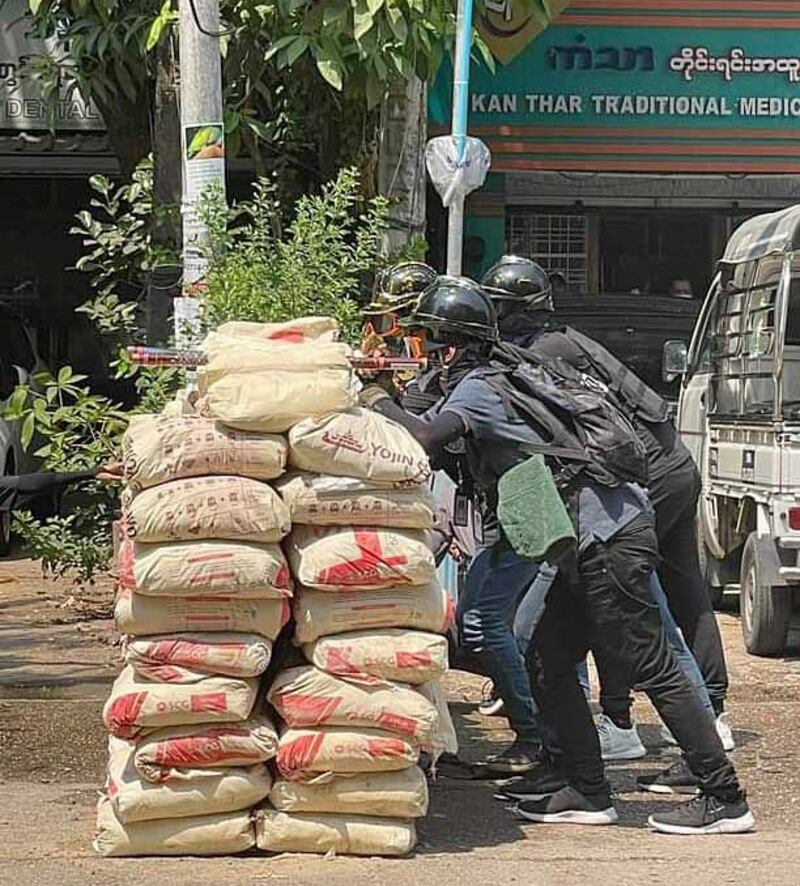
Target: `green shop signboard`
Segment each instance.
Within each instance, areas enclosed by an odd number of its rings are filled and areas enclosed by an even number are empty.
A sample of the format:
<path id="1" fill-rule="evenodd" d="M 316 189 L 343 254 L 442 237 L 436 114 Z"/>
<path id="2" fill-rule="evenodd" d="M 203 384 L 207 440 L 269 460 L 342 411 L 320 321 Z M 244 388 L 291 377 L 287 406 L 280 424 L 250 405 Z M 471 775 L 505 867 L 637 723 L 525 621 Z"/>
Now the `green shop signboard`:
<path id="1" fill-rule="evenodd" d="M 484 32 L 499 60 L 494 74 L 480 64 L 473 64 L 470 103 L 470 132 L 483 138 L 492 150 L 494 171 L 553 170 L 765 173 L 800 171 L 800 0 L 572 0 L 548 29 L 538 33 L 510 2 L 489 2 Z M 452 72 L 444 69 L 430 97 L 431 122 L 446 129 L 449 119 Z"/>

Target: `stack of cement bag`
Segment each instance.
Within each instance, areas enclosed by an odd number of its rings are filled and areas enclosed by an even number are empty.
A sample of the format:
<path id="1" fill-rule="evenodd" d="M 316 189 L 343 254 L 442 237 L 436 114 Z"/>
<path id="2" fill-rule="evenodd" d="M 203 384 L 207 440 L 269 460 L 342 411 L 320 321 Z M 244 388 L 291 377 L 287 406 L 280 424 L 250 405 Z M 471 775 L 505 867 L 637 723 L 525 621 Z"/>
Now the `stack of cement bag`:
<path id="1" fill-rule="evenodd" d="M 256 843 L 251 809 L 268 795 L 272 781 L 266 762 L 277 752 L 277 737 L 260 691 L 260 678 L 270 663 L 272 644 L 290 617 L 291 575 L 279 544 L 291 527 L 287 506 L 267 482 L 278 478 L 286 467 L 287 441 L 281 434 L 303 419 L 352 406 L 354 397 L 346 347 L 334 343 L 337 331 L 334 321 L 312 318 L 292 325 L 229 324 L 208 339 L 209 363 L 199 378 L 203 408 L 195 415 L 139 416 L 132 421 L 123 443 L 127 487 L 123 497 L 122 541 L 118 556 L 119 590 L 115 616 L 125 640 L 125 665 L 104 708 L 104 721 L 110 733 L 107 789 L 99 804 L 96 849 L 102 855 L 230 854 L 251 848 Z"/>
<path id="2" fill-rule="evenodd" d="M 433 524 L 434 506 L 425 484 L 430 471 L 426 454 L 403 428 L 371 412 L 354 409 L 321 419 L 301 421 L 289 433 L 291 472 L 276 485 L 291 516 L 294 529 L 284 545 L 296 584 L 294 605 L 295 641 L 309 663 L 282 671 L 273 682 L 267 697 L 284 722 L 276 761 L 279 777 L 256 821 L 257 845 L 266 851 L 406 855 L 416 844 L 415 820 L 428 812 L 427 779 L 417 764 L 421 750 L 452 749 L 452 726 L 436 684 L 447 668 L 447 632 L 453 608 L 436 580 L 434 560 L 425 533 Z"/>

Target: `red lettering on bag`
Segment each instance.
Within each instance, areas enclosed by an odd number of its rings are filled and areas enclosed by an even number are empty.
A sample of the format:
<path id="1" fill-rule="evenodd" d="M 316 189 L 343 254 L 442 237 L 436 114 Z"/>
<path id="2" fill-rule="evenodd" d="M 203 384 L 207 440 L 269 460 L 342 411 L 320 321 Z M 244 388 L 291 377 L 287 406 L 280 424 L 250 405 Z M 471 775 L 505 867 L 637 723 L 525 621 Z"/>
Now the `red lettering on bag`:
<path id="1" fill-rule="evenodd" d="M 196 713 L 223 713 L 228 710 L 227 695 L 225 692 L 214 692 L 216 693 L 193 694 L 191 697 L 191 710 Z"/>
<path id="2" fill-rule="evenodd" d="M 118 552 L 117 562 L 118 580 L 121 587 L 132 589 L 136 586 L 134 567 L 135 566 L 134 551 L 134 545 L 132 539 L 123 539 Z"/>
<path id="3" fill-rule="evenodd" d="M 386 730 L 412 736 L 416 734 L 418 727 L 418 723 L 413 719 L 389 712 L 382 712 L 377 721 L 378 725 Z"/>
<path id="4" fill-rule="evenodd" d="M 289 780 L 299 780 L 302 776 L 302 771 L 310 767 L 318 755 L 325 738 L 325 732 L 319 732 L 299 737 L 293 741 L 281 744 L 276 757 L 276 765 L 283 776 Z"/>
<path id="5" fill-rule="evenodd" d="M 412 653 L 408 652 L 398 652 L 396 655 L 396 664 L 399 669 L 407 669 L 428 668 L 432 663 L 432 658 L 430 654 L 425 652 Z"/>
<path id="6" fill-rule="evenodd" d="M 402 758 L 406 757 L 407 746 L 401 739 L 393 739 L 382 738 L 378 739 L 369 739 L 366 743 L 366 749 L 369 756 L 374 759 L 387 759 Z"/>
<path id="7" fill-rule="evenodd" d="M 301 329 L 289 328 L 288 329 L 278 330 L 269 334 L 268 339 L 270 340 L 296 344 L 302 344 L 306 341 L 306 337 L 304 333 Z"/>
<path id="8" fill-rule="evenodd" d="M 336 448 L 340 448 L 360 454 L 367 452 L 367 447 L 360 443 L 350 433 L 342 434 L 337 434 L 331 431 L 325 431 L 322 436 L 322 441 Z"/>

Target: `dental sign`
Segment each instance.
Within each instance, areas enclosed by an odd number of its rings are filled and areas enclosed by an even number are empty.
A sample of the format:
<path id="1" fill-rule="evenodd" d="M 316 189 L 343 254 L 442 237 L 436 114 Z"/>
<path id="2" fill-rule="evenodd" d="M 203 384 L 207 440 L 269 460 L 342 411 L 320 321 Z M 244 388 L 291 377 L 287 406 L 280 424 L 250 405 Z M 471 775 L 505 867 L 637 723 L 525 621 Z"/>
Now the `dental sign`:
<path id="1" fill-rule="evenodd" d="M 470 132 L 490 143 L 495 171 L 535 170 L 649 172 L 800 173 L 800 0 L 736 0 L 576 0 L 554 4 L 555 21 L 546 29 L 512 0 L 487 1 L 480 29 L 497 60 L 494 75 L 483 65 L 474 64 L 470 86 Z M 445 123 L 447 111 L 446 71 L 431 98 L 432 123 Z"/>

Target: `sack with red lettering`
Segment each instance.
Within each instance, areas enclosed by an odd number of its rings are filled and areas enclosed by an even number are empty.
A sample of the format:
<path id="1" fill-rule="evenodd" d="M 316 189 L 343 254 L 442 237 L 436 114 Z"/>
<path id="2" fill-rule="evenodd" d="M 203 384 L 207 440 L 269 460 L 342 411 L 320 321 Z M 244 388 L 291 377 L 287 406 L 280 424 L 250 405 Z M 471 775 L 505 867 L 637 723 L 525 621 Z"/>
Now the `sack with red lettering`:
<path id="1" fill-rule="evenodd" d="M 111 801 L 104 797 L 98 802 L 96 829 L 93 848 L 99 855 L 107 857 L 162 856 L 202 856 L 229 855 L 247 851 L 255 846 L 255 833 L 250 810 L 216 814 L 133 822 L 124 825 L 116 816 Z"/>
<path id="2" fill-rule="evenodd" d="M 289 434 L 290 455 L 289 462 L 292 467 L 299 470 L 338 476 L 353 477 L 379 484 L 398 485 L 419 485 L 425 483 L 431 473 L 429 459 L 424 450 L 404 427 L 372 411 L 360 407 L 316 420 L 309 419 L 296 425 Z"/>
<path id="3" fill-rule="evenodd" d="M 168 784 L 155 784 L 142 780 L 134 765 L 135 743 L 109 736 L 109 758 L 106 794 L 118 819 L 123 823 L 230 812 L 250 808 L 262 801 L 269 793 L 272 783 L 268 768 L 263 764 L 245 767 L 233 767 L 214 769 L 196 769 L 186 768 L 173 770 Z"/>
<path id="4" fill-rule="evenodd" d="M 434 557 L 423 531 L 357 527 L 319 527 L 299 525 L 293 529 L 285 547 L 293 575 L 304 587 L 335 592 L 343 590 L 369 590 L 404 585 L 423 585 L 434 580 L 436 573 Z"/>
<path id="5" fill-rule="evenodd" d="M 148 671 L 162 666 L 186 668 L 200 673 L 249 678 L 259 676 L 267 670 L 272 655 L 272 643 L 265 638 L 252 634 L 220 633 L 179 633 L 127 639 L 124 646 L 125 661 L 141 676 L 148 677 Z"/>
<path id="6" fill-rule="evenodd" d="M 278 736 L 272 721 L 260 713 L 241 723 L 198 724 L 164 728 L 149 733 L 137 742 L 134 759 L 135 767 L 141 778 L 153 783 L 171 782 L 176 773 L 184 769 L 204 769 L 237 766 L 251 766 L 271 760 L 277 752 Z"/>
<path id="7" fill-rule="evenodd" d="M 236 599 L 222 596 L 193 598 L 189 597 L 150 597 L 122 588 L 118 594 L 114 614 L 116 625 L 120 633 L 136 636 L 191 632 L 237 632 L 257 634 L 274 642 L 290 617 L 291 611 L 288 599 Z"/>
<path id="8" fill-rule="evenodd" d="M 437 725 L 438 715 L 434 706 L 413 689 L 387 682 L 364 684 L 347 681 L 324 672 L 312 666 L 302 666 L 286 670 L 277 675 L 266 697 L 288 726 L 297 728 L 320 726 L 377 727 L 400 735 L 419 744 L 425 744 L 432 736 Z"/>
<path id="9" fill-rule="evenodd" d="M 291 814 L 264 807 L 256 811 L 256 836 L 258 848 L 263 851 L 277 853 L 301 853 L 398 857 L 408 855 L 414 849 L 417 840 L 415 821 L 355 815 L 313 814 Z"/>
<path id="10" fill-rule="evenodd" d="M 211 333 L 204 343 L 209 362 L 198 370 L 198 385 L 202 398 L 198 407 L 202 413 L 230 427 L 258 433 L 282 433 L 308 417 L 319 418 L 330 413 L 349 409 L 356 403 L 357 395 L 352 368 L 349 361 L 350 349 L 346 344 L 322 341 L 299 343 Z"/>
<path id="11" fill-rule="evenodd" d="M 451 597 L 434 581 L 427 585 L 394 587 L 369 591 L 353 591 L 334 594 L 304 588 L 298 589 L 294 599 L 293 608 L 296 623 L 295 640 L 300 645 L 310 643 L 321 637 L 355 631 L 389 627 L 403 628 L 445 634 L 453 623 L 454 609 Z"/>
<path id="12" fill-rule="evenodd" d="M 392 772 L 362 773 L 326 777 L 322 776 L 310 783 L 280 780 L 275 782 L 270 793 L 270 802 L 277 810 L 293 813 L 329 813 L 401 818 L 419 818 L 427 814 L 429 800 L 428 783 L 425 773 L 416 765 L 405 769 Z"/>
<path id="13" fill-rule="evenodd" d="M 238 722 L 248 718 L 254 706 L 258 689 L 258 681 L 198 674 L 178 668 L 174 669 L 174 682 L 157 682 L 137 677 L 132 667 L 127 665 L 112 686 L 111 693 L 103 709 L 103 720 L 109 732 L 121 738 L 134 738 L 145 730 L 175 725 L 216 722 Z"/>
<path id="14" fill-rule="evenodd" d="M 241 476 L 264 481 L 279 477 L 285 470 L 288 448 L 284 437 L 249 433 L 230 429 L 209 419 L 194 415 L 175 417 L 149 414 L 133 416 L 123 439 L 122 448 L 125 479 L 130 489 L 137 491 L 173 480 L 200 476 L 219 475 Z"/>
<path id="15" fill-rule="evenodd" d="M 121 586 L 135 590 L 139 594 L 160 597 L 181 597 L 226 596 L 237 598 L 270 598 L 291 596 L 292 583 L 288 565 L 278 544 L 263 545 L 222 540 L 143 544 L 125 537 L 120 544 L 117 556 L 118 579 Z"/>
<path id="16" fill-rule="evenodd" d="M 324 637 L 303 647 L 306 658 L 320 669 L 337 676 L 362 680 L 387 680 L 416 685 L 444 676 L 448 667 L 448 638 L 432 633 L 391 628 L 353 632 Z"/>
<path id="17" fill-rule="evenodd" d="M 436 504 L 427 486 L 395 488 L 353 478 L 301 473 L 288 475 L 275 484 L 289 510 L 292 523 L 297 524 L 350 526 L 355 525 L 418 529 L 429 529 L 433 527 Z"/>
<path id="18" fill-rule="evenodd" d="M 276 492 L 267 484 L 242 477 L 220 476 L 177 480 L 148 489 L 134 496 L 123 494 L 124 527 L 127 535 L 142 543 L 219 539 L 254 542 L 264 544 L 278 542 L 291 529 L 288 511 Z"/>
<path id="19" fill-rule="evenodd" d="M 324 773 L 340 774 L 345 773 L 391 771 L 404 769 L 416 763 L 419 751 L 414 743 L 395 734 L 379 729 L 336 727 L 326 727 L 313 729 L 301 729 L 287 728 L 281 735 L 276 764 L 282 776 L 291 781 L 309 781 Z"/>
<path id="20" fill-rule="evenodd" d="M 339 325 L 335 318 L 329 317 L 308 316 L 280 323 L 261 323 L 245 321 L 230 321 L 218 327 L 217 332 L 222 335 L 240 337 L 253 338 L 264 341 L 291 344 L 306 344 L 316 342 L 336 342 L 339 337 Z"/>

